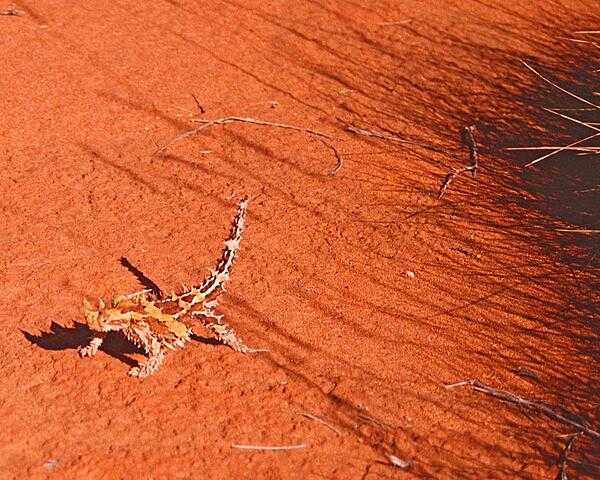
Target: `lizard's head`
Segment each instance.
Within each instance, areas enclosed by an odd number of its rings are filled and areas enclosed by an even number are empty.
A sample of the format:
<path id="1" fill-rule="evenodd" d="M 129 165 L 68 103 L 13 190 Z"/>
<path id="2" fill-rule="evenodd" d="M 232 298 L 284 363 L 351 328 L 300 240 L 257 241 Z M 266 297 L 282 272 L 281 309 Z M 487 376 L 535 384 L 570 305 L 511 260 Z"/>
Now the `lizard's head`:
<path id="1" fill-rule="evenodd" d="M 106 308 L 105 302 L 100 298 L 98 302 L 98 308 L 94 308 L 92 304 L 88 300 L 84 298 L 83 303 L 85 320 L 89 328 L 94 331 L 103 332 L 113 331 L 122 329 L 124 324 L 123 314 L 119 311 L 112 308 Z"/>

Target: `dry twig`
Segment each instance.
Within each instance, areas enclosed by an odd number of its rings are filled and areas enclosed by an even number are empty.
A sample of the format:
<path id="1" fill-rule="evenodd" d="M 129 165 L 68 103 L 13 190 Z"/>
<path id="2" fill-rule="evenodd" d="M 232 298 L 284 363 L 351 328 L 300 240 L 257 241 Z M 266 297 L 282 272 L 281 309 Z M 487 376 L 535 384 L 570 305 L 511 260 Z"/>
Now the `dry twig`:
<path id="1" fill-rule="evenodd" d="M 510 370 L 514 373 L 522 377 L 525 377 L 530 378 L 535 380 L 539 380 L 539 375 L 534 371 L 526 367 L 522 367 L 518 366 L 520 367 L 513 368 Z"/>
<path id="2" fill-rule="evenodd" d="M 464 386 L 470 386 L 473 390 L 478 391 L 499 399 L 543 414 L 562 423 L 573 426 L 593 439 L 600 441 L 600 433 L 577 421 L 571 419 L 560 413 L 550 406 L 544 403 L 527 399 L 510 392 L 496 389 L 485 384 L 475 379 L 471 379 L 452 384 L 445 385 L 445 388 L 449 389 Z M 568 415 L 574 417 L 576 416 L 569 412 Z"/>
<path id="3" fill-rule="evenodd" d="M 158 148 L 153 154 L 154 155 L 161 153 L 176 142 L 195 135 L 204 130 L 212 126 L 219 125 L 224 125 L 234 123 L 245 123 L 263 126 L 267 126 L 276 128 L 292 130 L 302 132 L 316 137 L 332 149 L 336 157 L 337 162 L 336 167 L 331 173 L 333 175 L 341 168 L 342 164 L 341 156 L 336 148 L 332 145 L 323 141 L 323 139 L 333 139 L 330 135 L 313 129 L 286 124 L 266 121 L 248 117 L 230 116 L 210 120 L 198 118 L 192 121 L 201 125 L 179 135 L 164 145 Z M 203 109 L 194 96 L 198 107 L 202 113 Z"/>
<path id="4" fill-rule="evenodd" d="M 563 151 L 579 151 L 583 148 L 574 148 L 577 146 L 600 135 L 600 128 L 596 127 L 592 122 L 585 122 L 559 112 L 568 110 L 570 109 L 551 109 L 545 108 L 544 110 L 565 119 L 586 127 L 599 133 L 596 133 L 587 137 L 575 141 L 565 146 L 553 148 L 549 147 L 510 148 L 507 150 L 541 150 L 548 149 L 553 150 L 549 153 L 541 156 L 526 164 L 525 168 L 532 166 Z M 525 67 L 535 74 L 538 77 L 556 89 L 589 106 L 592 110 L 596 110 L 600 109 L 600 105 L 595 104 L 580 96 L 564 88 L 548 79 L 524 61 L 522 61 Z M 586 153 L 598 153 L 598 147 L 585 147 Z M 579 109 L 571 109 L 575 111 Z"/>
<path id="5" fill-rule="evenodd" d="M 556 480 L 568 480 L 568 477 L 566 471 L 568 459 L 568 456 L 572 449 L 574 443 L 577 438 L 581 432 L 571 435 L 564 449 L 561 453 L 559 470 L 555 479 Z"/>
<path id="6" fill-rule="evenodd" d="M 473 178 L 475 178 L 478 165 L 478 152 L 477 145 L 474 138 L 475 126 L 471 124 L 471 126 L 464 127 L 461 131 L 461 140 L 464 145 L 466 145 L 469 150 L 469 158 L 470 160 L 469 167 L 471 170 Z"/>
<path id="7" fill-rule="evenodd" d="M 381 427 L 394 428 L 393 426 L 389 424 L 374 418 L 361 413 L 359 413 L 357 417 L 372 423 Z"/>
<path id="8" fill-rule="evenodd" d="M 524 151 L 549 150 L 556 151 L 554 150 L 581 152 L 593 154 L 600 154 L 600 147 L 579 147 L 557 146 L 533 146 L 531 147 L 512 147 L 506 148 L 506 150 L 513 151 Z M 598 133 L 593 136 L 599 135 Z"/>
<path id="9" fill-rule="evenodd" d="M 598 136 L 600 136 L 600 133 L 596 133 L 594 134 L 579 140 L 573 142 L 567 145 L 562 147 L 558 147 L 548 154 L 541 156 L 530 162 L 525 165 L 525 168 L 529 167 L 541 161 L 557 154 L 563 151 L 570 151 L 573 147 Z M 516 150 L 520 148 L 515 148 Z"/>
<path id="10" fill-rule="evenodd" d="M 522 61 L 525 67 L 531 71 L 537 76 L 550 85 L 568 95 L 588 105 L 597 109 L 600 109 L 600 106 L 593 103 L 561 87 L 544 76 L 528 64 L 526 62 Z"/>
<path id="11" fill-rule="evenodd" d="M 205 109 L 204 108 L 199 101 L 197 97 L 193 94 L 191 94 L 191 95 L 193 99 L 196 104 L 198 110 L 200 114 L 204 114 L 205 113 Z"/>
<path id="12" fill-rule="evenodd" d="M 553 109 L 545 108 L 542 109 L 548 112 L 561 117 L 562 118 L 569 120 L 578 124 L 584 126 L 597 132 L 600 132 L 600 128 L 595 127 L 593 123 L 588 122 L 584 122 L 582 121 L 567 115 L 559 113 L 559 112 Z"/>
<path id="13" fill-rule="evenodd" d="M 305 444 L 294 445 L 284 446 L 273 446 L 253 445 L 233 444 L 232 447 L 233 448 L 245 450 L 249 450 L 272 451 L 277 451 L 292 450 L 305 448 L 308 446 Z"/>
<path id="14" fill-rule="evenodd" d="M 201 131 L 209 127 L 217 125 L 224 125 L 234 123 L 246 123 L 264 126 L 267 126 L 298 131 L 310 134 L 322 138 L 331 139 L 331 136 L 327 134 L 307 128 L 286 124 L 270 122 L 247 117 L 228 116 L 211 120 L 203 119 L 195 119 L 195 123 L 200 123 L 200 126 L 179 135 L 166 144 L 164 145 L 154 152 L 155 155 L 165 150 L 170 146 L 179 141 L 197 134 Z"/>
<path id="15" fill-rule="evenodd" d="M 590 229 L 555 229 L 555 231 L 567 233 L 591 234 L 595 234 L 600 233 L 600 230 Z"/>
<path id="16" fill-rule="evenodd" d="M 327 142 L 318 136 L 317 139 L 332 150 L 336 158 L 337 164 L 336 162 L 336 166 L 330 173 L 330 175 L 334 175 L 340 170 L 343 165 L 343 160 L 341 155 L 335 146 Z"/>
<path id="17" fill-rule="evenodd" d="M 585 44 L 589 44 L 595 47 L 596 48 L 600 48 L 600 44 L 597 43 L 597 42 L 586 40 L 572 38 L 564 37 L 557 37 L 563 40 L 571 41 L 572 42 Z"/>
<path id="18" fill-rule="evenodd" d="M 465 127 L 461 130 L 461 140 L 464 145 L 466 145 L 469 150 L 469 158 L 470 160 L 469 165 L 459 169 L 453 169 L 449 171 L 441 185 L 438 195 L 438 199 L 441 199 L 451 184 L 458 175 L 470 171 L 474 179 L 478 168 L 478 151 L 474 136 L 475 126 L 471 126 Z"/>
<path id="19" fill-rule="evenodd" d="M 408 20 L 399 21 L 395 21 L 383 22 L 377 24 L 377 25 L 382 26 L 392 26 L 403 25 L 411 23 L 414 20 L 410 19 L 406 19 Z"/>
<path id="20" fill-rule="evenodd" d="M 322 424 L 327 427 L 333 431 L 338 435 L 341 435 L 341 432 L 331 424 L 320 417 L 314 415 L 307 412 L 301 412 L 300 415 Z"/>

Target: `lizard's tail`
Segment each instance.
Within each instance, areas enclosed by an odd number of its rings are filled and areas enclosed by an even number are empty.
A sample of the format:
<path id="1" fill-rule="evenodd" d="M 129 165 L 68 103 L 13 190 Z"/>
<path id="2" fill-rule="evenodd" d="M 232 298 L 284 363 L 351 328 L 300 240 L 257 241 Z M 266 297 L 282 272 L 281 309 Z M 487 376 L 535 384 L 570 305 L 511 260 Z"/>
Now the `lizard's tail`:
<path id="1" fill-rule="evenodd" d="M 224 248 L 215 268 L 205 280 L 197 287 L 201 294 L 206 298 L 220 289 L 223 290 L 223 285 L 229 278 L 230 271 L 240 246 L 241 237 L 245 224 L 245 216 L 249 199 L 245 195 L 240 201 L 232 223 L 230 233 L 225 242 Z"/>

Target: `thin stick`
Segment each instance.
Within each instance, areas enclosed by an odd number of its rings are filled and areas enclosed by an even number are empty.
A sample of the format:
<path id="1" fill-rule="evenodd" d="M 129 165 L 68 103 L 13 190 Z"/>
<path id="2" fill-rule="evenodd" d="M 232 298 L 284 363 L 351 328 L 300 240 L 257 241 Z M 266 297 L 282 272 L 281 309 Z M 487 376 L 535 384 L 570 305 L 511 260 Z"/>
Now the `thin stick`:
<path id="1" fill-rule="evenodd" d="M 205 113 L 205 109 L 204 108 L 200 103 L 197 97 L 193 94 L 191 94 L 191 95 L 195 102 L 198 110 L 201 113 L 199 114 L 203 114 Z"/>
<path id="2" fill-rule="evenodd" d="M 600 233 L 600 230 L 588 229 L 557 229 L 554 231 L 563 232 L 574 233 L 589 234 L 593 234 Z"/>
<path id="3" fill-rule="evenodd" d="M 307 412 L 301 412 L 300 415 L 322 424 L 327 427 L 333 431 L 338 435 L 341 435 L 341 432 L 331 424 L 326 421 L 320 417 L 311 414 Z"/>
<path id="4" fill-rule="evenodd" d="M 552 109 L 547 108 L 543 108 L 543 110 L 548 111 L 548 112 L 574 122 L 581 125 L 596 131 L 600 133 L 600 128 L 598 128 L 594 127 L 591 123 L 581 121 L 572 117 L 559 113 L 556 111 Z"/>
<path id="5" fill-rule="evenodd" d="M 594 138 L 600 135 L 600 133 L 597 133 L 582 139 L 578 140 L 567 145 L 559 148 L 550 153 L 537 158 L 527 164 L 526 164 L 524 168 L 527 168 L 541 161 L 568 149 L 589 140 Z"/>
<path id="6" fill-rule="evenodd" d="M 590 108 L 586 107 L 584 108 L 553 108 L 554 111 L 580 111 L 584 112 L 595 111 L 598 109 L 594 108 Z"/>
<path id="7" fill-rule="evenodd" d="M 305 444 L 294 445 L 284 446 L 273 446 L 251 445 L 233 444 L 232 447 L 233 448 L 245 450 L 249 450 L 272 451 L 279 451 L 299 449 L 305 448 L 308 446 Z"/>
<path id="8" fill-rule="evenodd" d="M 582 432 L 578 432 L 574 433 L 569 433 L 557 435 L 557 438 L 566 438 L 570 439 L 571 437 L 580 435 L 581 433 Z"/>
<path id="9" fill-rule="evenodd" d="M 259 125 L 269 127 L 281 128 L 289 130 L 293 130 L 310 134 L 315 136 L 320 139 L 326 138 L 331 140 L 331 136 L 325 133 L 310 129 L 311 128 L 298 127 L 294 125 L 288 125 L 284 123 L 279 123 L 269 122 L 262 120 L 258 120 L 254 118 L 229 116 L 212 120 L 199 119 L 193 120 L 202 125 L 179 135 L 169 142 L 156 150 L 152 155 L 157 155 L 162 152 L 175 143 L 186 138 L 196 135 L 206 128 L 216 125 L 225 125 L 231 123 L 250 123 L 254 125 Z M 334 149 L 339 165 L 340 160 L 339 153 Z M 332 174 L 336 172 L 339 168 L 336 167 Z M 330 145 L 331 149 L 334 147 Z"/>
<path id="10" fill-rule="evenodd" d="M 527 68 L 535 74 L 540 78 L 555 88 L 561 91 L 582 102 L 598 109 L 600 109 L 600 106 L 597 105 L 569 91 L 563 88 L 551 81 L 545 77 L 532 67 L 524 61 L 522 61 L 526 68 Z"/>
<path id="11" fill-rule="evenodd" d="M 560 465 L 558 473 L 555 480 L 568 480 L 568 477 L 566 471 L 568 459 L 568 456 L 572 449 L 574 443 L 577 438 L 581 432 L 579 432 L 571 436 L 566 445 L 564 449 L 561 453 L 560 460 Z"/>
<path id="12" fill-rule="evenodd" d="M 223 125 L 233 123 L 246 123 L 264 126 L 267 126 L 303 132 L 319 137 L 329 139 L 333 138 L 328 134 L 307 128 L 291 125 L 260 120 L 248 117 L 229 116 L 212 120 L 200 119 L 195 119 L 194 121 L 201 124 L 200 126 L 181 134 L 154 152 L 155 155 L 163 151 L 173 144 L 183 139 L 197 134 L 201 131 L 209 127 L 216 125 Z"/>
<path id="13" fill-rule="evenodd" d="M 451 389 L 459 387 L 468 385 L 471 386 L 473 381 L 474 380 L 464 380 L 466 381 L 462 381 L 451 384 L 443 384 L 444 388 L 449 389 Z"/>
<path id="14" fill-rule="evenodd" d="M 467 166 L 460 169 L 453 169 L 448 172 L 443 181 L 438 194 L 438 199 L 441 199 L 455 178 L 461 174 L 466 172 L 471 171 L 473 178 L 475 178 L 478 167 L 478 155 L 477 146 L 474 137 L 475 126 L 464 127 L 461 131 L 461 141 L 468 147 L 469 151 L 470 164 Z"/>
<path id="15" fill-rule="evenodd" d="M 464 169 L 460 170 L 453 170 L 449 171 L 441 185 L 440 189 L 438 193 L 438 199 L 441 199 L 449 187 L 450 185 L 458 175 L 464 171 Z"/>
<path id="16" fill-rule="evenodd" d="M 381 427 L 395 428 L 393 426 L 389 424 L 369 416 L 359 413 L 358 416 L 360 418 L 368 421 Z"/>
<path id="17" fill-rule="evenodd" d="M 600 34 L 600 31 L 592 30 L 584 30 L 582 31 L 576 31 L 573 33 L 578 34 Z"/>
<path id="18" fill-rule="evenodd" d="M 524 151 L 555 150 L 560 149 L 570 151 L 586 152 L 590 152 L 594 153 L 596 152 L 600 152 L 600 147 L 577 147 L 555 146 L 534 146 L 532 147 L 511 147 L 505 148 L 505 150 L 512 151 Z"/>
<path id="19" fill-rule="evenodd" d="M 334 175 L 340 170 L 343 165 L 343 160 L 341 155 L 337 149 L 336 147 L 319 137 L 315 137 L 321 142 L 332 150 L 336 158 L 336 166 L 330 173 L 330 175 Z"/>
<path id="20" fill-rule="evenodd" d="M 504 401 L 542 413 L 549 417 L 574 427 L 594 439 L 600 441 L 600 433 L 576 421 L 569 419 L 551 407 L 543 403 L 530 400 L 507 391 L 495 389 L 475 379 L 470 379 L 461 382 L 444 386 L 447 388 L 452 388 L 460 386 L 469 386 L 476 391 L 481 392 Z M 575 416 L 575 415 L 569 412 L 569 415 Z"/>
<path id="21" fill-rule="evenodd" d="M 438 199 L 441 199 L 451 184 L 457 176 L 468 171 L 473 171 L 477 168 L 474 166 L 468 166 L 461 169 L 456 170 L 454 169 L 449 172 L 446 176 L 440 188 L 438 195 Z"/>
<path id="22" fill-rule="evenodd" d="M 334 146 L 323 139 L 333 139 L 330 135 L 313 129 L 286 124 L 265 121 L 247 117 L 228 116 L 212 120 L 198 119 L 193 120 L 201 125 L 176 137 L 165 145 L 157 149 L 152 155 L 156 155 L 160 153 L 176 142 L 183 139 L 194 135 L 211 126 L 218 125 L 223 125 L 233 123 L 248 123 L 262 126 L 266 126 L 303 132 L 314 136 L 332 150 L 336 158 L 336 166 L 329 175 L 335 175 L 339 169 L 343 166 L 343 160 L 341 155 L 335 146 Z M 194 98 L 203 114 L 203 109 L 194 96 Z"/>
<path id="23" fill-rule="evenodd" d="M 407 19 L 409 20 L 400 21 L 396 21 L 384 22 L 377 24 L 380 26 L 388 26 L 403 25 L 408 24 L 412 22 L 412 19 Z"/>
<path id="24" fill-rule="evenodd" d="M 581 43 L 590 44 L 597 48 L 600 48 L 600 46 L 597 42 L 586 40 L 577 39 L 565 37 L 557 37 L 564 40 L 571 41 L 577 43 Z"/>
<path id="25" fill-rule="evenodd" d="M 525 367 L 517 367 L 511 369 L 512 372 L 523 377 L 527 377 L 532 379 L 539 380 L 539 375 L 535 372 Z"/>
<path id="26" fill-rule="evenodd" d="M 469 150 L 470 160 L 470 164 L 469 166 L 471 170 L 473 178 L 475 178 L 478 165 L 478 154 L 477 145 L 474 136 L 475 128 L 474 124 L 463 128 L 461 132 L 461 139 L 462 143 L 466 145 Z"/>

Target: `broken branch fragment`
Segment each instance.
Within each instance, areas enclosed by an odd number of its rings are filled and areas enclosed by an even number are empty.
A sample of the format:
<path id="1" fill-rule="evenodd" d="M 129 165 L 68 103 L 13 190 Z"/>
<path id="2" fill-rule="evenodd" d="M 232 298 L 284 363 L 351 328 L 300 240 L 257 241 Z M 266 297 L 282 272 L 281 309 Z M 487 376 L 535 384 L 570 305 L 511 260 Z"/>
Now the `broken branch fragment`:
<path id="1" fill-rule="evenodd" d="M 308 128 L 287 124 L 266 121 L 248 117 L 228 116 L 211 120 L 199 118 L 192 120 L 196 123 L 199 123 L 199 126 L 183 133 L 174 138 L 166 144 L 158 148 L 152 155 L 160 154 L 173 144 L 179 141 L 197 134 L 203 130 L 216 125 L 225 125 L 235 123 L 244 123 L 290 130 L 301 132 L 314 136 L 331 148 L 336 157 L 337 163 L 336 168 L 330 173 L 333 175 L 342 167 L 342 159 L 337 149 L 332 145 L 323 141 L 323 139 L 327 139 L 331 140 L 332 138 L 329 134 Z M 198 102 L 195 96 L 194 98 L 201 112 L 204 110 Z"/>
<path id="2" fill-rule="evenodd" d="M 306 448 L 308 446 L 305 444 L 282 446 L 255 445 L 234 444 L 232 447 L 233 448 L 244 450 L 248 450 L 271 451 L 280 451 L 300 449 Z"/>
<path id="3" fill-rule="evenodd" d="M 590 428 L 579 421 L 571 419 L 578 417 L 574 414 L 569 412 L 561 413 L 555 408 L 541 402 L 527 399 L 511 392 L 496 389 L 475 379 L 471 379 L 452 384 L 444 385 L 445 389 L 450 389 L 465 386 L 469 386 L 474 390 L 488 395 L 509 403 L 511 403 L 545 415 L 560 422 L 574 427 L 591 438 L 596 440 L 600 440 L 600 433 Z"/>
<path id="4" fill-rule="evenodd" d="M 574 443 L 577 438 L 582 432 L 578 432 L 578 433 L 571 435 L 564 449 L 561 453 L 560 458 L 560 464 L 558 473 L 555 480 L 568 480 L 567 471 L 567 464 L 569 460 L 568 456 L 572 449 Z"/>
<path id="5" fill-rule="evenodd" d="M 469 165 L 459 169 L 451 169 L 445 177 L 440 188 L 438 195 L 438 199 L 441 199 L 446 192 L 450 185 L 458 175 L 470 171 L 474 179 L 478 168 L 478 151 L 476 142 L 474 136 L 475 126 L 471 126 L 465 127 L 461 130 L 461 141 L 469 150 Z"/>

